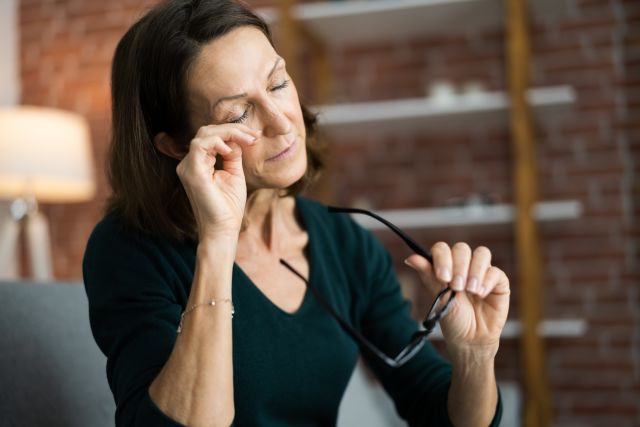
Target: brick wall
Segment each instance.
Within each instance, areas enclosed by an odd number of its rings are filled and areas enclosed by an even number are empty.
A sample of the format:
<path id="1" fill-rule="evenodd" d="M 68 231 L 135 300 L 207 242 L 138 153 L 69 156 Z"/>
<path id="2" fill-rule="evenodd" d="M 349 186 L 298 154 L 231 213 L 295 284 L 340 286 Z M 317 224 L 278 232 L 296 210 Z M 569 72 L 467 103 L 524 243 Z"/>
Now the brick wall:
<path id="1" fill-rule="evenodd" d="M 631 426 L 640 425 L 640 309 L 638 255 L 640 232 L 638 226 L 640 186 L 637 178 L 640 155 L 640 2 L 636 0 L 569 0 L 569 14 L 561 19 L 546 18 L 535 23 L 533 77 L 536 86 L 571 84 L 577 91 L 579 101 L 570 115 L 548 122 L 536 122 L 541 199 L 577 199 L 583 203 L 584 215 L 578 220 L 540 223 L 546 267 L 545 316 L 585 318 L 589 329 L 584 337 L 551 339 L 546 342 L 556 421 L 558 426 Z M 51 205 L 43 207 L 51 222 L 56 278 L 80 279 L 80 261 L 86 240 L 108 193 L 102 167 L 109 136 L 109 64 L 117 41 L 150 2 L 78 0 L 22 0 L 20 4 L 20 59 L 22 86 L 22 103 L 57 107 L 80 112 L 90 120 L 98 173 L 99 194 L 94 202 L 78 205 Z M 363 200 L 380 209 L 439 206 L 472 193 L 490 193 L 505 203 L 512 199 L 510 135 L 506 127 L 473 132 L 442 133 L 430 131 L 406 131 L 389 137 L 364 133 L 331 140 L 332 166 L 326 183 L 335 202 L 344 205 Z M 446 78 L 460 84 L 468 80 L 481 81 L 490 89 L 505 89 L 505 62 L 504 33 L 500 28 L 478 33 L 410 39 L 401 43 L 346 47 L 330 52 L 335 76 L 333 99 L 356 101 L 422 96 L 432 80 Z M 512 317 L 516 319 L 518 285 L 515 281 L 513 233 L 510 224 L 411 231 L 414 236 L 427 245 L 438 240 L 488 245 L 494 253 L 494 262 L 510 275 L 514 289 Z M 518 379 L 520 358 L 516 341 L 504 341 L 497 361 L 500 379 Z M 415 314 L 420 314 L 424 299 L 411 273 L 397 263 L 408 293 L 416 293 Z M 391 235 L 379 234 L 400 261 L 406 252 Z M 248 2 L 254 6 L 274 4 L 269 0 Z M 309 88 L 310 82 L 300 80 L 299 86 Z M 308 99 L 313 102 L 313 91 L 306 90 Z"/>
<path id="2" fill-rule="evenodd" d="M 125 31 L 141 14 L 143 2 L 135 1 L 66 1 L 26 0 L 20 2 L 19 12 L 20 44 L 20 68 L 22 104 L 49 106 L 79 112 L 89 120 L 97 170 L 98 194 L 95 200 L 89 203 L 70 205 L 51 205 L 42 207 L 50 221 L 51 235 L 54 254 L 54 276 L 61 279 L 81 278 L 80 262 L 88 235 L 98 219 L 108 190 L 103 165 L 110 132 L 110 93 L 109 86 L 110 64 L 116 44 Z"/>
<path id="3" fill-rule="evenodd" d="M 557 425 L 638 425 L 640 418 L 639 296 L 637 210 L 633 196 L 637 198 L 638 104 L 640 2 L 578 1 L 569 3 L 570 15 L 562 19 L 547 18 L 534 24 L 532 73 L 535 86 L 573 85 L 579 98 L 572 115 L 548 122 L 537 122 L 538 162 L 541 200 L 576 199 L 583 203 L 584 213 L 580 220 L 540 223 L 546 269 L 544 316 L 551 318 L 585 318 L 589 326 L 585 337 L 548 339 L 546 345 Z M 363 199 L 380 209 L 443 205 L 453 198 L 475 193 L 491 193 L 504 202 L 512 200 L 510 137 L 507 128 L 470 133 L 404 132 L 399 135 L 383 136 L 367 134 L 332 140 L 334 174 L 330 175 L 337 203 L 346 204 Z M 430 81 L 446 78 L 459 85 L 470 80 L 483 82 L 488 89 L 505 89 L 505 34 L 501 29 L 462 36 L 421 38 L 398 44 L 348 47 L 332 53 L 337 76 L 334 98 L 352 101 L 422 96 Z M 411 233 L 423 242 L 463 240 L 475 245 L 484 244 L 493 249 L 495 264 L 503 267 L 512 279 L 514 292 L 511 316 L 516 319 L 518 286 L 515 279 L 513 234 L 510 225 L 415 231 Z M 516 343 L 505 343 L 498 359 L 499 379 L 519 379 L 519 357 Z M 391 234 L 380 234 L 401 260 L 406 252 Z M 411 274 L 401 274 L 409 289 L 417 286 Z M 422 307 L 427 303 L 425 295 L 417 295 Z M 407 271 L 398 261 L 397 271 Z"/>

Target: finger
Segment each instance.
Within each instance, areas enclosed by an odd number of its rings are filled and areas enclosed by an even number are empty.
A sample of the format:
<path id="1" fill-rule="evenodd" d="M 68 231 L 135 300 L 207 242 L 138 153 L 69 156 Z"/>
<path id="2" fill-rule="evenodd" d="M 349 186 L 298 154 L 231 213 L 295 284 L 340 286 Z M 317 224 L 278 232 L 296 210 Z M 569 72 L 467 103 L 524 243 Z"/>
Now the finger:
<path id="1" fill-rule="evenodd" d="M 198 131 L 196 137 L 201 138 L 211 137 L 212 136 L 219 137 L 226 142 L 234 141 L 235 142 L 247 145 L 254 145 L 262 132 L 253 130 L 245 125 L 237 124 L 225 124 L 223 125 L 210 125 L 201 127 Z"/>
<path id="2" fill-rule="evenodd" d="M 458 242 L 451 248 L 453 265 L 452 269 L 453 279 L 451 286 L 452 289 L 456 291 L 463 291 L 467 281 L 467 276 L 471 260 L 472 251 L 469 245 L 463 242 Z"/>
<path id="3" fill-rule="evenodd" d="M 473 252 L 470 265 L 469 270 L 466 288 L 468 292 L 474 293 L 478 295 L 482 294 L 483 290 L 482 286 L 485 275 L 490 266 L 491 260 L 491 252 L 486 246 L 478 246 Z"/>
<path id="4" fill-rule="evenodd" d="M 205 138 L 194 138 L 191 142 L 188 155 L 183 160 L 181 168 L 178 172 L 183 174 L 189 171 L 198 175 L 205 174 L 209 175 L 213 173 L 216 162 L 216 155 L 219 154 L 224 158 L 232 155 L 233 151 L 231 147 L 227 144 L 219 137 L 209 137 Z"/>
<path id="5" fill-rule="evenodd" d="M 228 145 L 220 136 L 211 136 L 203 138 L 196 138 L 192 140 L 190 148 L 190 154 L 193 150 L 193 160 L 198 161 L 204 158 L 206 161 L 208 166 L 212 166 L 215 161 L 215 157 L 218 153 L 223 156 L 231 154 L 233 150 L 230 145 L 231 141 Z"/>
<path id="6" fill-rule="evenodd" d="M 431 263 L 427 259 L 422 256 L 417 254 L 413 254 L 407 258 L 404 262 L 418 273 L 422 282 L 433 291 L 437 291 L 441 289 L 443 285 L 438 282 L 435 276 Z"/>
<path id="7" fill-rule="evenodd" d="M 207 154 L 212 155 L 220 153 L 221 154 L 229 154 L 232 150 L 229 144 L 226 143 L 221 137 L 217 136 L 207 136 L 209 137 L 196 138 L 192 140 L 191 145 L 196 150 L 200 150 Z"/>
<path id="8" fill-rule="evenodd" d="M 450 282 L 452 278 L 452 256 L 450 247 L 444 242 L 436 242 L 431 249 L 433 260 L 433 266 L 438 280 L 446 284 Z"/>
<path id="9" fill-rule="evenodd" d="M 510 284 L 509 279 L 505 272 L 498 268 L 499 272 L 499 277 L 497 283 L 493 287 L 490 294 L 497 295 L 510 295 Z"/>
<path id="10" fill-rule="evenodd" d="M 504 273 L 498 268 L 494 266 L 490 266 L 486 272 L 482 284 L 482 291 L 480 295 L 483 298 L 490 294 L 503 278 Z"/>
<path id="11" fill-rule="evenodd" d="M 222 155 L 222 168 L 226 171 L 235 175 L 243 175 L 244 171 L 242 163 L 242 151 L 241 147 L 237 144 L 230 142 L 229 145 L 232 150 L 230 153 Z"/>

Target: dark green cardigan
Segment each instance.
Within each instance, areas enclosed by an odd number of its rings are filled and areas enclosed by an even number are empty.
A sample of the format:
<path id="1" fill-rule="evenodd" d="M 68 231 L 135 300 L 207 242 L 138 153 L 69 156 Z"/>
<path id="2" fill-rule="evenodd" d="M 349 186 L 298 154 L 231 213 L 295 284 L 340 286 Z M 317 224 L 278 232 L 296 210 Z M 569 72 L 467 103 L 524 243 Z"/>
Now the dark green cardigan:
<path id="1" fill-rule="evenodd" d="M 107 357 L 107 377 L 117 405 L 116 422 L 118 426 L 180 426 L 156 408 L 148 395 L 148 387 L 169 357 L 176 338 L 176 328 L 190 292 L 195 264 L 196 243 L 181 243 L 125 231 L 114 217 L 108 215 L 97 225 L 88 242 L 83 263 L 84 280 L 89 301 L 91 328 L 99 347 Z M 233 270 L 232 294 L 235 308 L 233 323 L 233 345 L 235 426 L 327 426 L 336 424 L 338 407 L 359 355 L 358 347 L 308 291 L 299 310 L 293 314 L 286 313 L 274 305 L 250 280 L 236 263 Z M 388 354 L 395 355 L 409 340 L 418 325 L 410 317 L 407 303 L 402 297 L 389 255 L 376 238 L 346 215 L 328 213 L 324 206 L 309 199 L 296 197 L 296 213 L 310 236 L 306 252 L 310 265 L 310 283 L 322 293 L 339 313 Z M 403 367 L 393 370 L 373 360 L 366 360 L 393 399 L 400 415 L 413 426 L 450 425 L 446 405 L 451 367 L 427 344 L 416 358 Z M 501 408 L 499 403 L 493 425 L 499 424 Z M 282 274 L 292 274 L 283 268 Z"/>

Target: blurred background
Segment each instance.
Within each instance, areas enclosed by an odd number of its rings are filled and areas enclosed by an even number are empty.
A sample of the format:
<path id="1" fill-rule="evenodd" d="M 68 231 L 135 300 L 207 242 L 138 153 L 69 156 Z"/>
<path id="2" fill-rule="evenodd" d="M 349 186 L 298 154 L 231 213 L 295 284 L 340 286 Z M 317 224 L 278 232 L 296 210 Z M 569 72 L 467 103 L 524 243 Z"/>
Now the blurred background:
<path id="1" fill-rule="evenodd" d="M 508 425 L 607 426 L 640 426 L 640 230 L 638 223 L 640 140 L 640 0 L 529 0 L 521 14 L 505 0 L 390 0 L 307 2 L 288 0 L 249 0 L 248 4 L 273 24 L 279 51 L 285 56 L 304 102 L 319 112 L 323 140 L 331 152 L 329 170 L 309 195 L 328 203 L 369 208 L 382 214 L 427 247 L 439 240 L 489 246 L 494 263 L 509 274 L 513 290 L 510 317 L 497 359 L 497 374 L 510 407 Z M 109 72 L 115 46 L 128 27 L 156 2 L 124 0 L 0 0 L 0 100 L 3 112 L 0 119 L 0 279 L 33 278 L 39 281 L 81 282 L 81 258 L 92 226 L 100 219 L 109 188 L 104 175 L 105 154 L 109 143 L 110 111 Z M 54 108 L 76 114 L 78 142 L 67 147 L 57 130 L 46 131 L 48 148 L 19 154 L 14 148 L 27 146 L 5 138 L 20 105 Z M 44 189 L 25 201 L 11 185 L 19 156 L 41 161 L 29 167 L 67 176 L 71 190 Z M 424 316 L 428 302 L 413 272 L 401 263 L 408 254 L 402 243 L 386 230 L 374 230 L 397 260 L 397 272 L 416 319 Z M 379 399 L 375 383 L 364 371 L 359 384 Z M 24 226 L 37 200 L 39 218 Z M 379 415 L 380 425 L 396 425 L 391 415 Z M 40 122 L 34 118 L 30 133 L 37 132 Z M 47 219 L 50 231 L 40 229 Z M 433 342 L 444 351 L 437 336 Z"/>

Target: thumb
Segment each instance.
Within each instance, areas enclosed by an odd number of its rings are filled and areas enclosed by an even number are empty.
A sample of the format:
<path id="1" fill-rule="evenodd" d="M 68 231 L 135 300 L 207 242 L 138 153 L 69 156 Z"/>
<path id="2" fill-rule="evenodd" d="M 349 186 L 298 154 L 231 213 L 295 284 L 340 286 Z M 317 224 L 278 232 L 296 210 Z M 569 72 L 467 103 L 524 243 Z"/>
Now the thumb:
<path id="1" fill-rule="evenodd" d="M 222 161 L 222 169 L 236 176 L 244 176 L 244 171 L 242 165 L 242 148 L 237 143 L 231 142 L 228 144 L 231 149 L 229 153 L 221 155 Z"/>

